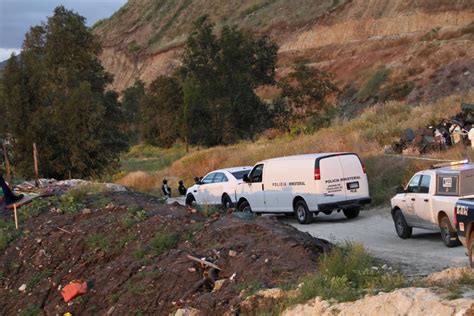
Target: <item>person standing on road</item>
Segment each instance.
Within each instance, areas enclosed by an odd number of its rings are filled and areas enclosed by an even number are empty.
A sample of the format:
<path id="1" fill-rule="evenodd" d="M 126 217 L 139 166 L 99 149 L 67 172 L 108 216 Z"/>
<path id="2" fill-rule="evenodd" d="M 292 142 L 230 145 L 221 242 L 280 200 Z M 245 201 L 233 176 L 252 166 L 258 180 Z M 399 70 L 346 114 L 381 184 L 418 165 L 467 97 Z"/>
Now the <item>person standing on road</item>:
<path id="1" fill-rule="evenodd" d="M 171 189 L 168 185 L 168 183 L 167 179 L 165 179 L 163 180 L 162 191 L 165 196 L 165 197 L 170 198 L 171 198 Z"/>
<path id="2" fill-rule="evenodd" d="M 179 180 L 179 184 L 178 189 L 180 195 L 182 196 L 186 195 L 186 190 L 187 192 L 186 186 L 185 188 L 183 180 Z"/>

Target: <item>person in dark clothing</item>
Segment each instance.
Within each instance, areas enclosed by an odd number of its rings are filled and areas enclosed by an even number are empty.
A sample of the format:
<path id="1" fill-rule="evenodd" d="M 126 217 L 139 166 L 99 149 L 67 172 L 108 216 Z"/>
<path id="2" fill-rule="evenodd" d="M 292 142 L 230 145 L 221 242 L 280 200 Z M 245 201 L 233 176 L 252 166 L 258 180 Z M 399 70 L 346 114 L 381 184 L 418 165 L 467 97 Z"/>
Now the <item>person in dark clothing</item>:
<path id="1" fill-rule="evenodd" d="M 186 186 L 185 188 L 183 180 L 179 180 L 179 184 L 178 189 L 180 195 L 182 196 L 186 195 L 186 190 L 187 192 Z"/>
<path id="2" fill-rule="evenodd" d="M 0 203 L 1 205 L 3 201 L 3 204 L 8 205 L 16 202 L 22 198 L 23 198 L 23 194 L 17 195 L 14 194 L 9 187 L 1 174 L 0 175 L 0 185 L 1 189 L 0 194 Z"/>
<path id="3" fill-rule="evenodd" d="M 196 177 L 194 178 L 195 184 L 200 184 L 200 182 L 199 177 Z"/>
<path id="4" fill-rule="evenodd" d="M 168 185 L 168 183 L 167 179 L 165 179 L 163 180 L 162 191 L 163 193 L 166 197 L 171 198 L 171 189 Z"/>

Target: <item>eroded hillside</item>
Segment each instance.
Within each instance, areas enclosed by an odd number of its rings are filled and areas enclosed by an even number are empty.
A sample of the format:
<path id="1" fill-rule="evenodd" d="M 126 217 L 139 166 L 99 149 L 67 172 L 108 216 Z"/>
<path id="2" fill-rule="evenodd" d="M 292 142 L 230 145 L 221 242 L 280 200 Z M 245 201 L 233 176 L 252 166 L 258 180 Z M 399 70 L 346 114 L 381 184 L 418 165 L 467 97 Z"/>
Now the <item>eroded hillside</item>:
<path id="1" fill-rule="evenodd" d="M 132 84 L 137 78 L 150 83 L 158 74 L 169 73 L 178 65 L 183 43 L 195 19 L 204 14 L 208 14 L 219 28 L 225 24 L 236 24 L 251 31 L 271 35 L 280 45 L 280 61 L 279 76 L 284 76 L 294 59 L 301 56 L 308 58 L 315 65 L 335 73 L 339 86 L 346 92 L 344 98 L 352 103 L 368 101 L 357 99 L 357 94 L 375 73 L 382 68 L 390 69 L 389 81 L 385 82 L 386 93 L 392 93 L 395 99 L 406 98 L 411 101 L 430 100 L 445 95 L 469 89 L 474 83 L 473 39 L 474 27 L 474 0 L 397 1 L 365 0 L 284 1 L 280 0 L 238 1 L 222 1 L 186 0 L 172 1 L 130 0 L 126 5 L 109 19 L 98 24 L 95 29 L 104 44 L 102 59 L 106 68 L 115 75 L 114 89 L 122 90 Z M 372 91 L 375 96 L 379 91 Z"/>

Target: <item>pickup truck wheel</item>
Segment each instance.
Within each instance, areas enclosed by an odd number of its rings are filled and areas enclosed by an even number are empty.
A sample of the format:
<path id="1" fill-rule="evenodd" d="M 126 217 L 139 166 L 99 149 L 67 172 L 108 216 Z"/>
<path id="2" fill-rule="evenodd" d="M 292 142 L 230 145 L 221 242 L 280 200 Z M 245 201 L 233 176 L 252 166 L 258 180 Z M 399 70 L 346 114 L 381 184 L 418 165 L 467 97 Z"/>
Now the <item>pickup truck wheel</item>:
<path id="1" fill-rule="evenodd" d="M 403 239 L 406 239 L 411 237 L 412 233 L 412 227 L 408 226 L 408 225 L 401 211 L 399 209 L 394 212 L 393 217 L 394 222 L 396 231 L 398 236 Z"/>
<path id="2" fill-rule="evenodd" d="M 474 238 L 471 238 L 471 239 L 468 250 L 469 258 L 470 267 L 473 268 L 474 268 Z"/>
<path id="3" fill-rule="evenodd" d="M 188 206 L 193 207 L 195 207 L 196 206 L 196 202 L 195 197 L 191 194 L 189 194 L 186 198 L 185 204 Z"/>
<path id="4" fill-rule="evenodd" d="M 238 209 L 239 212 L 250 213 L 252 212 L 250 205 L 247 201 L 242 202 L 239 206 Z"/>
<path id="5" fill-rule="evenodd" d="M 444 244 L 449 248 L 457 246 L 461 243 L 458 239 L 456 234 L 451 227 L 451 225 L 448 218 L 446 217 L 442 217 L 444 218 L 441 218 L 439 226 L 440 226 L 441 234 L 442 239 Z"/>
<path id="6" fill-rule="evenodd" d="M 307 224 L 311 223 L 312 218 L 312 214 L 310 213 L 305 201 L 301 200 L 300 200 L 296 202 L 295 207 L 295 215 L 297 219 L 300 224 Z"/>
<path id="7" fill-rule="evenodd" d="M 343 211 L 344 215 L 349 219 L 355 218 L 359 216 L 360 212 L 360 208 L 358 207 L 354 208 L 344 209 Z"/>

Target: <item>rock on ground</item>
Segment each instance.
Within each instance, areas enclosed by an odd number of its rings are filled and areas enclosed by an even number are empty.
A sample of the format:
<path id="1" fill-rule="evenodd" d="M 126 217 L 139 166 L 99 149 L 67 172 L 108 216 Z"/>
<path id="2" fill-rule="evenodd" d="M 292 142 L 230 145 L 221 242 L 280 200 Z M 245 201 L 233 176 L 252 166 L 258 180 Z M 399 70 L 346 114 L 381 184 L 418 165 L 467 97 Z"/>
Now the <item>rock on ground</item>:
<path id="1" fill-rule="evenodd" d="M 384 293 L 374 296 L 367 297 L 354 302 L 342 303 L 332 305 L 318 297 L 307 303 L 297 305 L 284 311 L 283 316 L 289 316 L 296 315 L 300 316 L 311 315 L 343 315 L 347 316 L 352 315 L 428 315 L 433 316 L 440 315 L 465 315 L 471 310 L 474 304 L 474 300 L 466 299 L 460 299 L 448 301 L 443 299 L 432 290 L 424 288 L 407 288 L 388 293 Z"/>
<path id="2" fill-rule="evenodd" d="M 433 273 L 425 279 L 430 284 L 447 284 L 455 282 L 466 276 L 470 276 L 474 277 L 474 269 L 467 267 L 461 268 L 451 268 L 438 272 Z"/>

